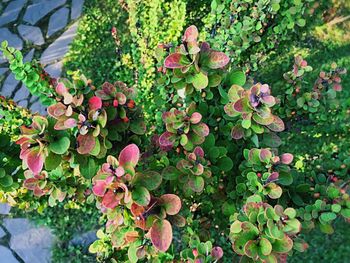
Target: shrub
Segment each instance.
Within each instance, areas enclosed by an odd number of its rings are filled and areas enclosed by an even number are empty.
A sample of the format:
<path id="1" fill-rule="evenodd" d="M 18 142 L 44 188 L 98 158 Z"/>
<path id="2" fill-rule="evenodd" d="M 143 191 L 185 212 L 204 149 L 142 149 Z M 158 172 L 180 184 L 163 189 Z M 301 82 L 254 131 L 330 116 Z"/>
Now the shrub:
<path id="1" fill-rule="evenodd" d="M 347 177 L 331 181 L 309 179 L 302 182 L 292 165 L 294 158 L 292 154 L 277 151 L 282 141 L 277 134 L 284 130 L 285 124 L 294 115 L 283 112 L 298 110 L 298 115 L 308 117 L 309 111 L 315 115 L 334 98 L 335 92 L 325 91 L 333 96 L 324 93 L 324 85 L 339 89 L 338 74 L 344 72 L 335 66 L 329 74 L 321 73 L 314 87 L 314 98 L 307 87 L 302 95 L 306 102 L 294 104 L 288 95 L 294 92 L 302 74 L 310 69 L 301 57 L 297 57 L 293 72 L 287 73 L 285 78 L 291 83 L 283 93 L 273 96 L 268 84 L 253 83 L 241 72 L 230 67 L 228 55 L 198 40 L 198 29 L 193 25 L 185 30 L 182 43 L 177 47 L 162 45 L 157 47 L 157 59 L 162 62 L 160 82 L 168 91 L 164 96 L 169 96 L 161 117 L 164 126 L 156 128 L 158 135 L 145 136 L 146 130 L 141 107 L 136 102 L 136 90 L 119 81 L 114 84 L 107 82 L 97 88 L 83 76 L 76 73 L 72 82 L 66 79 L 46 80 L 45 84 L 54 102 L 48 109 L 48 117 L 35 115 L 29 126 L 22 126 L 20 136 L 17 141 L 20 146 L 25 179 L 18 178 L 18 182 L 50 206 L 54 206 L 65 199 L 80 203 L 94 203 L 102 213 L 102 221 L 107 225 L 96 233 L 99 239 L 90 246 L 90 250 L 103 260 L 164 262 L 174 260 L 186 260 L 190 262 L 215 262 L 221 259 L 229 262 L 233 252 L 228 248 L 227 239 L 231 241 L 234 252 L 241 257 L 242 262 L 276 262 L 280 258 L 284 258 L 294 250 L 303 251 L 308 247 L 298 235 L 302 229 L 310 229 L 317 226 L 325 232 L 332 233 L 332 222 L 338 217 L 349 219 L 350 204 Z"/>

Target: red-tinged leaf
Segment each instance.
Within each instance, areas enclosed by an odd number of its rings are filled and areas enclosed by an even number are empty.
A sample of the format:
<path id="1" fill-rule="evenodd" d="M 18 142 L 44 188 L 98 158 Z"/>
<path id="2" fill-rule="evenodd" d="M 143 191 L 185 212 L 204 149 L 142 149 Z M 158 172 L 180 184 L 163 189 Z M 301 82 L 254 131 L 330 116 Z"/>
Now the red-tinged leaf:
<path id="1" fill-rule="evenodd" d="M 57 94 L 61 96 L 63 96 L 64 93 L 68 92 L 68 90 L 63 83 L 58 83 L 55 89 Z"/>
<path id="2" fill-rule="evenodd" d="M 38 183 L 38 179 L 34 178 L 29 178 L 25 180 L 23 186 L 28 189 L 31 190 L 33 190 L 37 187 Z"/>
<path id="3" fill-rule="evenodd" d="M 274 97 L 270 95 L 266 95 L 268 96 L 261 96 L 261 98 L 260 98 L 262 102 L 270 107 L 274 106 L 276 102 Z"/>
<path id="4" fill-rule="evenodd" d="M 96 180 L 95 184 L 92 189 L 94 194 L 94 195 L 98 196 L 103 197 L 105 193 L 107 188 L 107 184 L 105 180 Z"/>
<path id="5" fill-rule="evenodd" d="M 84 135 L 79 134 L 77 138 L 78 147 L 77 150 L 79 154 L 89 154 L 94 148 L 96 143 L 96 139 L 95 138 L 92 134 L 88 134 Z"/>
<path id="6" fill-rule="evenodd" d="M 67 109 L 65 105 L 59 102 L 59 103 L 49 106 L 47 109 L 48 114 L 52 117 L 57 118 L 65 114 Z"/>
<path id="7" fill-rule="evenodd" d="M 211 256 L 217 260 L 221 259 L 223 256 L 223 249 L 221 247 L 217 246 L 213 248 L 211 252 Z"/>
<path id="8" fill-rule="evenodd" d="M 208 52 L 210 49 L 210 44 L 206 42 L 202 42 L 200 48 L 201 51 L 204 52 Z"/>
<path id="9" fill-rule="evenodd" d="M 64 121 L 64 126 L 67 128 L 72 128 L 76 126 L 77 125 L 77 121 L 73 118 L 70 118 Z"/>
<path id="10" fill-rule="evenodd" d="M 176 195 L 172 194 L 165 194 L 161 196 L 161 199 L 162 201 L 167 214 L 170 215 L 174 215 L 178 214 L 181 208 L 181 202 L 180 198 Z"/>
<path id="11" fill-rule="evenodd" d="M 90 98 L 88 104 L 89 102 L 89 106 L 90 110 L 97 110 L 102 108 L 102 99 L 100 97 L 94 96 Z"/>
<path id="12" fill-rule="evenodd" d="M 198 123 L 200 124 L 192 125 L 192 128 L 193 132 L 197 134 L 198 136 L 205 137 L 209 135 L 209 127 L 204 123 Z"/>
<path id="13" fill-rule="evenodd" d="M 44 156 L 42 152 L 41 154 L 39 148 L 35 148 L 37 149 L 32 149 L 28 152 L 26 156 L 26 160 L 25 160 L 28 167 L 35 175 L 39 173 L 42 170 L 44 162 Z"/>
<path id="14" fill-rule="evenodd" d="M 178 227 L 184 227 L 186 224 L 186 220 L 183 216 L 179 215 L 175 215 L 171 217 L 170 220 L 172 223 Z"/>
<path id="15" fill-rule="evenodd" d="M 204 152 L 202 148 L 198 146 L 194 149 L 193 153 L 197 156 L 202 157 L 204 157 Z"/>
<path id="16" fill-rule="evenodd" d="M 106 194 L 104 196 L 102 200 L 102 205 L 107 208 L 113 209 L 114 208 L 120 203 L 120 201 L 117 197 L 113 191 L 114 190 L 108 190 Z"/>
<path id="17" fill-rule="evenodd" d="M 194 112 L 191 116 L 190 120 L 192 124 L 197 124 L 201 121 L 202 117 L 202 115 L 200 113 L 196 112 Z"/>
<path id="18" fill-rule="evenodd" d="M 260 152 L 259 157 L 262 162 L 266 162 L 270 160 L 272 156 L 272 154 L 270 150 L 266 149 L 261 149 Z"/>
<path id="19" fill-rule="evenodd" d="M 245 100 L 244 98 L 237 100 L 233 105 L 234 110 L 241 113 L 246 111 L 243 109 L 245 108 L 244 103 L 245 103 L 244 99 Z"/>
<path id="20" fill-rule="evenodd" d="M 137 164 L 139 160 L 140 152 L 138 147 L 134 144 L 131 144 L 127 146 L 121 151 L 118 159 L 121 166 L 128 165 L 132 165 L 130 166 L 135 167 Z"/>
<path id="21" fill-rule="evenodd" d="M 163 147 L 173 147 L 175 140 L 174 135 L 172 133 L 168 132 L 164 132 L 159 138 L 159 144 Z"/>
<path id="22" fill-rule="evenodd" d="M 164 252 L 167 251 L 171 244 L 173 235 L 172 233 L 172 229 L 171 224 L 166 220 L 159 219 L 155 220 L 150 230 L 150 235 L 152 244 L 159 250 Z"/>
<path id="23" fill-rule="evenodd" d="M 260 115 L 256 113 L 253 113 L 252 118 L 256 123 L 263 125 L 267 125 L 267 126 L 272 124 L 273 123 L 275 119 L 273 115 L 268 115 L 263 117 Z"/>
<path id="24" fill-rule="evenodd" d="M 287 165 L 291 163 L 292 163 L 293 159 L 294 158 L 292 154 L 288 153 L 285 153 L 281 155 L 280 158 L 280 159 L 282 163 Z"/>
<path id="25" fill-rule="evenodd" d="M 117 92 L 115 96 L 115 97 L 117 100 L 119 105 L 123 105 L 125 104 L 127 100 L 126 96 L 122 93 L 121 92 Z"/>
<path id="26" fill-rule="evenodd" d="M 266 182 L 267 183 L 273 182 L 277 180 L 279 177 L 279 173 L 277 172 L 272 172 L 270 176 L 268 178 Z"/>
<path id="27" fill-rule="evenodd" d="M 274 116 L 274 121 L 270 124 L 266 126 L 271 130 L 275 132 L 282 132 L 285 128 L 284 122 L 277 116 Z"/>
<path id="28" fill-rule="evenodd" d="M 237 125 L 233 127 L 231 131 L 231 135 L 233 139 L 238 140 L 244 137 L 244 129 L 239 125 Z"/>
<path id="29" fill-rule="evenodd" d="M 337 83 L 333 85 L 333 89 L 336 91 L 341 91 L 342 90 L 342 86 L 339 84 Z"/>
<path id="30" fill-rule="evenodd" d="M 187 28 L 184 34 L 183 41 L 190 42 L 192 42 L 197 41 L 198 35 L 198 30 L 196 26 L 192 25 L 191 26 Z"/>
<path id="31" fill-rule="evenodd" d="M 207 66 L 212 69 L 217 69 L 225 67 L 229 62 L 230 59 L 229 58 L 225 53 L 217 51 L 210 51 L 208 57 L 208 62 Z"/>
<path id="32" fill-rule="evenodd" d="M 179 53 L 174 53 L 172 54 L 171 54 L 166 58 L 164 62 L 164 66 L 167 68 L 173 69 L 178 68 L 182 68 L 189 64 L 189 62 L 186 56 Z"/>

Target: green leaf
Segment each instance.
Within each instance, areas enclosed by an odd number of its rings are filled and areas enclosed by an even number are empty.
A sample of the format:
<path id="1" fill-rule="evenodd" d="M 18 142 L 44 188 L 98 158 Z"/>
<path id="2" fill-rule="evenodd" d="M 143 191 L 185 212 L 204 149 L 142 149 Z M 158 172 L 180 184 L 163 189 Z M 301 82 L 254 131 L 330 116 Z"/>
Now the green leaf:
<path id="1" fill-rule="evenodd" d="M 79 168 L 81 173 L 86 179 L 90 179 L 94 176 L 95 176 L 97 169 L 98 168 L 95 163 L 94 159 L 90 158 L 88 160 L 85 165 L 80 164 Z"/>
<path id="2" fill-rule="evenodd" d="M 234 85 L 243 86 L 245 84 L 246 80 L 246 75 L 241 71 L 233 71 L 229 73 L 227 77 L 227 84 L 230 86 Z"/>
<path id="3" fill-rule="evenodd" d="M 261 238 L 259 244 L 260 248 L 260 252 L 264 255 L 266 256 L 270 254 L 272 250 L 272 246 L 269 240 L 265 238 Z"/>
<path id="4" fill-rule="evenodd" d="M 137 184 L 145 187 L 149 190 L 151 191 L 157 189 L 160 185 L 162 181 L 162 177 L 158 172 L 152 171 L 143 171 L 145 172 L 137 173 L 135 179 L 135 184 Z"/>
<path id="5" fill-rule="evenodd" d="M 149 192 L 145 187 L 141 186 L 137 186 L 132 192 L 132 198 L 138 205 L 142 206 L 146 206 L 149 204 L 151 197 Z"/>
<path id="6" fill-rule="evenodd" d="M 52 152 L 50 152 L 45 160 L 45 169 L 49 171 L 56 169 L 60 164 L 61 162 L 61 157 L 58 155 Z"/>
<path id="7" fill-rule="evenodd" d="M 233 161 L 228 157 L 223 157 L 219 159 L 217 165 L 221 170 L 225 172 L 230 171 L 233 167 Z"/>
<path id="8" fill-rule="evenodd" d="M 335 218 L 336 220 L 336 214 L 332 212 L 324 212 L 326 213 L 322 213 L 320 217 L 320 219 L 327 223 L 334 220 Z"/>
<path id="9" fill-rule="evenodd" d="M 3 187 L 8 187 L 12 185 L 13 184 L 13 180 L 11 176 L 7 175 L 5 176 L 0 178 L 0 185 L 5 186 Z"/>
<path id="10" fill-rule="evenodd" d="M 5 169 L 1 168 L 0 169 L 0 178 L 1 178 L 5 177 L 6 173 Z"/>
<path id="11" fill-rule="evenodd" d="M 193 76 L 192 81 L 193 86 L 198 90 L 201 90 L 207 87 L 209 82 L 208 77 L 207 75 L 202 72 L 200 72 Z"/>
<path id="12" fill-rule="evenodd" d="M 49 146 L 49 150 L 56 154 L 62 155 L 62 154 L 66 153 L 69 148 L 70 144 L 70 139 L 67 137 L 63 137 L 57 140 L 58 141 L 51 142 Z"/>

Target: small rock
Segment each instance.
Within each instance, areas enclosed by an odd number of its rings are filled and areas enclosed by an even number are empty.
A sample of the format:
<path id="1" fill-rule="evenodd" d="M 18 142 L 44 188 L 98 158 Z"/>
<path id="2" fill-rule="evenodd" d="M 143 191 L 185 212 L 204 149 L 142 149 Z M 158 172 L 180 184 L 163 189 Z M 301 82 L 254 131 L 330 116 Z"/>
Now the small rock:
<path id="1" fill-rule="evenodd" d="M 42 33 L 39 27 L 30 26 L 24 25 L 19 25 L 18 28 L 18 30 L 20 34 L 23 39 L 32 43 L 36 45 L 41 45 L 45 43 Z"/>
<path id="2" fill-rule="evenodd" d="M 0 26 L 4 25 L 8 23 L 16 20 L 26 1 L 27 0 L 16 0 L 9 3 L 4 11 L 0 17 Z"/>
<path id="3" fill-rule="evenodd" d="M 1 262 L 8 263 L 18 263 L 18 262 L 9 249 L 3 246 L 0 246 L 0 252 L 1 258 Z"/>
<path id="4" fill-rule="evenodd" d="M 42 64 L 49 64 L 58 60 L 61 60 L 69 50 L 69 45 L 72 41 L 74 37 L 77 30 L 78 24 L 78 22 L 75 22 L 74 24 L 70 26 L 66 32 L 65 32 L 43 52 L 43 53 L 40 60 Z"/>
<path id="5" fill-rule="evenodd" d="M 34 227 L 27 219 L 21 218 L 17 218 L 13 219 L 4 219 L 4 225 L 11 234 L 10 246 L 23 260 L 25 262 L 46 263 L 51 261 L 51 254 L 50 249 L 52 245 L 54 238 L 52 234 L 50 229 L 43 227 Z"/>
<path id="6" fill-rule="evenodd" d="M 23 60 L 24 62 L 28 62 L 32 60 L 34 55 L 35 49 L 33 49 L 27 53 L 24 57 Z"/>
<path id="7" fill-rule="evenodd" d="M 50 17 L 47 35 L 47 37 L 49 37 L 58 31 L 62 29 L 67 25 L 68 21 L 69 8 L 63 7 L 57 11 Z"/>
<path id="8" fill-rule="evenodd" d="M 72 2 L 71 15 L 71 19 L 73 20 L 77 19 L 81 15 L 83 7 L 84 1 L 85 0 L 73 0 Z"/>
<path id="9" fill-rule="evenodd" d="M 50 0 L 52 1 L 45 0 L 41 0 L 35 2 L 27 8 L 26 12 L 23 18 L 24 21 L 29 23 L 33 25 L 37 23 L 38 21 L 49 13 L 56 8 L 62 5 L 67 1 L 65 0 Z"/>
<path id="10" fill-rule="evenodd" d="M 63 63 L 64 62 L 60 61 L 56 63 L 48 66 L 45 69 L 45 70 L 50 76 L 54 78 L 58 78 L 60 77 L 62 72 Z"/>
<path id="11" fill-rule="evenodd" d="M 11 206 L 6 203 L 0 203 L 0 214 L 3 215 L 8 215 L 10 213 L 11 207 Z"/>

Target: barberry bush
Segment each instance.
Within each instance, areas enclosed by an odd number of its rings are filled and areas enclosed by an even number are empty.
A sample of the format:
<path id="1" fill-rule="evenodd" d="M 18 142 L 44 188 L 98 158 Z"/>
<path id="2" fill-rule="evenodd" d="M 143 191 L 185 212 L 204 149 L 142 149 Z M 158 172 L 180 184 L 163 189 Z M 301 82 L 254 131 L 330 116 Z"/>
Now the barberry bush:
<path id="1" fill-rule="evenodd" d="M 326 121 L 322 116 L 341 91 L 341 76 L 347 72 L 333 64 L 329 72 L 321 71 L 313 84 L 303 82 L 303 75 L 313 70 L 301 56 L 296 56 L 293 69 L 285 74 L 285 83 L 277 93 L 266 83 L 253 80 L 231 62 L 233 58 L 210 41 L 202 41 L 196 26 L 190 25 L 184 32 L 180 45 L 161 43 L 155 47 L 156 61 L 150 60 L 158 69 L 156 85 L 161 86 L 165 103 L 159 105 L 160 113 L 153 116 L 157 127 L 149 127 L 144 115 L 144 106 L 137 103 L 145 92 L 120 81 L 95 86 L 93 81 L 76 71 L 70 78 L 52 79 L 36 61 L 23 64 L 20 52 L 3 43 L 1 49 L 16 77 L 24 82 L 33 94 L 41 93 L 43 102 L 48 104 L 47 117 L 29 113 L 3 98 L 0 115 L 9 117 L 2 127 L 2 134 L 7 137 L 5 146 L 16 142 L 18 158 L 0 165 L 0 198 L 22 208 L 41 210 L 48 206 L 54 207 L 64 201 L 80 204 L 94 204 L 101 213 L 100 222 L 104 225 L 97 233 L 98 239 L 88 248 L 100 261 L 121 262 L 232 262 L 233 258 L 239 257 L 241 262 L 283 262 L 295 251 L 305 251 L 308 246 L 299 234 L 314 228 L 330 234 L 333 230 L 332 225 L 337 218 L 350 219 L 349 180 L 347 172 L 327 179 L 306 169 L 302 170 L 293 154 L 279 149 L 283 142 L 279 133 L 290 133 L 294 122 L 301 118 L 311 122 Z M 273 13 L 280 9 L 279 0 L 266 7 Z M 301 26 L 305 23 L 300 17 L 294 22 Z M 3 153 L 13 157 L 7 146 Z M 294 1 L 294 5 L 304 10 L 299 1 Z M 20 129 L 13 126 L 12 122 L 21 125 Z"/>

